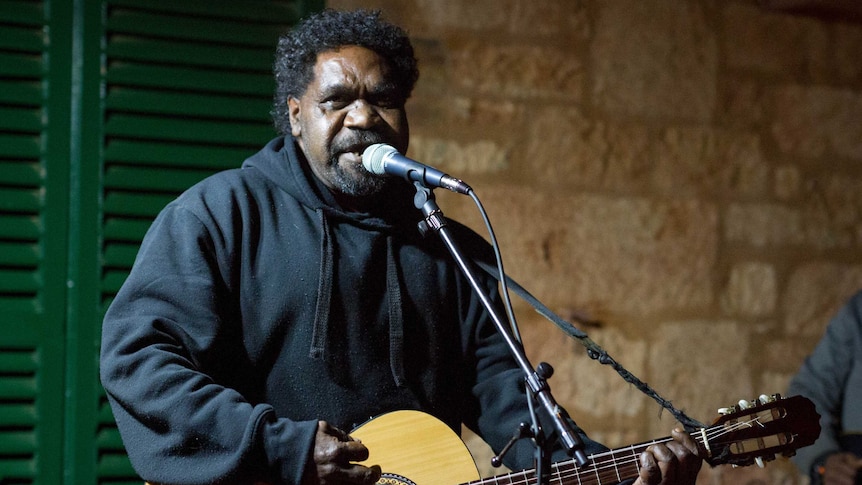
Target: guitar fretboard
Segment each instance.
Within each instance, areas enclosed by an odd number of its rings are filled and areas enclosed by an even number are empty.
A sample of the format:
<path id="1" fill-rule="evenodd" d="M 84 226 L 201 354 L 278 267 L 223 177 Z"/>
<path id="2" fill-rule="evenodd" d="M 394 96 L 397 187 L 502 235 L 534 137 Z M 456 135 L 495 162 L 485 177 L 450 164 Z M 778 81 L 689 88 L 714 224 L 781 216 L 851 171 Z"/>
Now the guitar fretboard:
<path id="1" fill-rule="evenodd" d="M 617 449 L 589 456 L 589 463 L 582 468 L 578 468 L 575 460 L 567 460 L 555 463 L 551 467 L 551 472 L 549 481 L 551 485 L 606 485 L 615 484 L 627 479 L 636 478 L 639 472 L 639 455 L 653 444 L 671 441 L 670 437 Z M 528 485 L 536 483 L 536 473 L 535 468 L 478 480 L 463 485 Z"/>

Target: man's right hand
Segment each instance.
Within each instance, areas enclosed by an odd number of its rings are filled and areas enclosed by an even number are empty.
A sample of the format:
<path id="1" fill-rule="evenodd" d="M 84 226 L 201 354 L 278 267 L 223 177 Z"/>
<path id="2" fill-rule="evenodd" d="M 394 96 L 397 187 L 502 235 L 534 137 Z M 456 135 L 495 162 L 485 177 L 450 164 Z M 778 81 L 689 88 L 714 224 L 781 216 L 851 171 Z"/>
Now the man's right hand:
<path id="1" fill-rule="evenodd" d="M 862 467 L 862 458 L 857 457 L 851 453 L 842 453 L 831 454 L 825 461 L 823 466 L 822 481 L 823 485 L 854 485 L 857 475 Z"/>
<path id="2" fill-rule="evenodd" d="M 321 485 L 342 485 L 346 484 L 361 485 L 374 485 L 379 479 L 381 475 L 381 470 L 379 466 L 366 467 L 352 462 L 367 460 L 369 454 L 368 449 L 359 441 L 352 438 L 346 433 L 324 421 L 319 421 L 315 441 L 313 456 L 317 474 L 317 482 Z"/>

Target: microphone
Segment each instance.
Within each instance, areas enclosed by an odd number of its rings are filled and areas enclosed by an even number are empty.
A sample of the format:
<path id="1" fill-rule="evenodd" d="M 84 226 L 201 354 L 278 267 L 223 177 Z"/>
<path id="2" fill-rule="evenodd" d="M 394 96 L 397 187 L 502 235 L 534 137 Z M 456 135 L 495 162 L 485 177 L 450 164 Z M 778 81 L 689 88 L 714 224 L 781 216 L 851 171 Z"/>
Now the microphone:
<path id="1" fill-rule="evenodd" d="M 372 174 L 381 175 L 388 175 L 401 177 L 411 182 L 418 182 L 428 187 L 434 188 L 439 187 L 447 189 L 460 194 L 468 194 L 472 192 L 472 188 L 462 181 L 438 170 L 402 155 L 392 146 L 385 144 L 375 144 L 366 148 L 361 156 L 363 167 Z"/>

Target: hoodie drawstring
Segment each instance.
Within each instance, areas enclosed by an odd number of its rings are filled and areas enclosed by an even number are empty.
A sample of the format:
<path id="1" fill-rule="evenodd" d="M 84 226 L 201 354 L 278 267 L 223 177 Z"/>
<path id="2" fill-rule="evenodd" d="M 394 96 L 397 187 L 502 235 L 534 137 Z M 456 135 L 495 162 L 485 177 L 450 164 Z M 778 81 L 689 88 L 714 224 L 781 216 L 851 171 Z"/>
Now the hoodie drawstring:
<path id="1" fill-rule="evenodd" d="M 395 259 L 392 236 L 387 236 L 387 284 L 389 299 L 389 324 L 390 346 L 390 368 L 397 387 L 402 387 L 405 379 L 404 373 L 403 352 L 404 328 L 401 291 Z"/>
<path id="2" fill-rule="evenodd" d="M 313 359 L 324 359 L 328 341 L 328 324 L 330 317 L 333 272 L 334 250 L 331 241 L 330 229 L 324 211 L 318 211 L 322 228 L 321 257 L 319 275 L 319 283 L 317 293 L 317 302 L 313 327 L 312 340 L 309 357 Z"/>
<path id="3" fill-rule="evenodd" d="M 322 231 L 320 271 L 315 312 L 309 357 L 313 359 L 322 359 L 329 365 L 329 330 L 333 285 L 334 247 L 332 240 L 331 228 L 328 222 L 324 210 L 319 212 Z M 405 382 L 405 374 L 403 358 L 404 330 L 401 288 L 396 262 L 393 238 L 387 235 L 387 258 L 386 281 L 388 297 L 390 370 L 397 386 L 402 387 Z"/>

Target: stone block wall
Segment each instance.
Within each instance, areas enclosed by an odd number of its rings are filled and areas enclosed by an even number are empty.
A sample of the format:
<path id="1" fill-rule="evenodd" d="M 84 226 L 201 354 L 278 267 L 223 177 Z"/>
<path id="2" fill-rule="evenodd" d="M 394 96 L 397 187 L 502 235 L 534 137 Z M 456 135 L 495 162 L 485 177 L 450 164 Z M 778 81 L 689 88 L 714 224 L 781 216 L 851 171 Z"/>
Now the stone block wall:
<path id="1" fill-rule="evenodd" d="M 586 315 L 600 323 L 582 329 L 634 373 L 696 419 L 711 423 L 717 408 L 762 394 L 781 393 L 839 305 L 862 284 L 862 23 L 766 11 L 753 0 L 329 0 L 331 8 L 380 8 L 387 18 L 406 28 L 414 39 L 422 73 L 409 107 L 412 137 L 409 155 L 467 181 L 474 187 L 494 225 L 508 273 L 562 316 Z M 609 369 L 589 359 L 581 347 L 515 297 L 517 315 L 531 361 L 549 361 L 557 371 L 550 381 L 555 397 L 594 438 L 615 447 L 668 435 L 674 420 Z M 700 484 L 804 483 L 788 460 L 780 460 L 765 467 L 703 469 Z M 467 197 L 437 193 L 442 211 L 486 234 L 477 210 Z M 471 438 L 482 472 L 490 474 L 481 448 Z"/>

